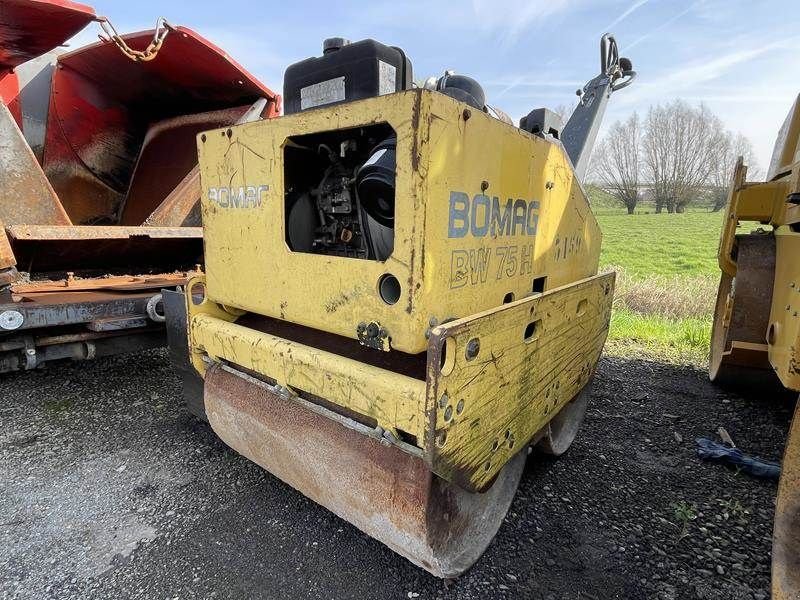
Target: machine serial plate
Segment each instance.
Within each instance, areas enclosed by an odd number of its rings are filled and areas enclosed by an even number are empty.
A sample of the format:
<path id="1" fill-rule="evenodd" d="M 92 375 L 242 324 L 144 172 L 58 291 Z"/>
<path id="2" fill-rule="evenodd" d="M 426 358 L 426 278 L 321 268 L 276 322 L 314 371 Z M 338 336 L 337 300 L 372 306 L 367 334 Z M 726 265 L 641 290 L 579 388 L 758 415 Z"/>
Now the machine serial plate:
<path id="1" fill-rule="evenodd" d="M 397 91 L 396 80 L 396 67 L 383 61 L 379 61 L 379 95 L 389 94 Z"/>
<path id="2" fill-rule="evenodd" d="M 301 110 L 303 110 L 345 100 L 345 76 L 335 78 L 300 89 L 301 99 Z"/>

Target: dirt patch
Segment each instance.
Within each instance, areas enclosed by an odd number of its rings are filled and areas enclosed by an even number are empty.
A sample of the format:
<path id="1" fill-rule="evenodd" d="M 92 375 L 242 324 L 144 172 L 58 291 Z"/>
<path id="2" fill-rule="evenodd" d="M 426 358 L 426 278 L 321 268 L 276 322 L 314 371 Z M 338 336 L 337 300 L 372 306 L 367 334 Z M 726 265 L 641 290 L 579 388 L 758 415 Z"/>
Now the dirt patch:
<path id="1" fill-rule="evenodd" d="M 603 359 L 598 373 L 585 427 L 569 454 L 557 460 L 535 454 L 530 457 L 518 494 L 499 534 L 477 566 L 455 582 L 436 580 L 225 447 L 206 426 L 190 417 L 182 406 L 178 377 L 168 368 L 166 352 L 159 351 L 1 378 L 0 493 L 0 597 L 19 598 L 209 598 L 386 598 L 674 599 L 767 599 L 772 519 L 776 486 L 696 459 L 693 440 L 724 426 L 743 450 L 772 460 L 779 460 L 790 416 L 790 404 L 727 394 L 712 387 L 702 371 L 641 361 Z M 54 412 L 52 404 L 62 398 L 72 399 Z"/>

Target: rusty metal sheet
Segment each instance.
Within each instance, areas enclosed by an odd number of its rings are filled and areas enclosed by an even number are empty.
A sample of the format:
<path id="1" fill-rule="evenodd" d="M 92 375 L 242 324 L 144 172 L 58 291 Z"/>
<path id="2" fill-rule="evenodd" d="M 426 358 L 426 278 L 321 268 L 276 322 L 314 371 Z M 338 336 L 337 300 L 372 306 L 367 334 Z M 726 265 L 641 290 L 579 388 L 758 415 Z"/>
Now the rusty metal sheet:
<path id="1" fill-rule="evenodd" d="M 417 565 L 440 577 L 455 577 L 467 569 L 479 558 L 501 525 L 516 491 L 525 463 L 525 454 L 518 455 L 503 471 L 486 494 L 471 494 L 437 478 L 420 457 L 395 445 L 389 444 L 375 431 L 312 403 L 282 395 L 278 389 L 232 369 L 215 363 L 205 374 L 205 410 L 212 428 L 233 449 L 260 465 L 285 482 Z"/>
<path id="2" fill-rule="evenodd" d="M 2 220 L 0 220 L 0 271 L 8 269 L 15 266 L 16 262 L 7 234 L 3 225 Z M 4 283 L 1 280 L 0 283 Z"/>
<path id="3" fill-rule="evenodd" d="M 612 304 L 615 273 L 593 277 L 460 320 L 436 327 L 432 332 L 428 357 L 425 448 L 426 460 L 438 475 L 466 489 L 477 491 L 484 489 L 508 462 L 585 387 L 593 375 L 607 336 Z"/>
<path id="4" fill-rule="evenodd" d="M 74 226 L 66 227 L 25 225 L 7 226 L 7 230 L 12 240 L 51 241 L 101 240 L 142 238 L 159 239 L 183 238 L 192 239 L 202 239 L 202 228 L 198 227 L 133 227 L 111 226 Z"/>
<path id="5" fill-rule="evenodd" d="M 722 273 L 716 304 L 712 335 L 709 370 L 711 380 L 723 385 L 744 385 L 748 386 L 775 383 L 774 373 L 769 363 L 767 337 L 772 300 L 776 261 L 776 251 L 775 236 L 768 234 L 736 235 L 737 265 L 734 279 L 726 272 Z"/>
<path id="6" fill-rule="evenodd" d="M 171 28 L 155 59 L 148 62 L 135 62 L 123 55 L 113 42 L 100 42 L 60 56 L 54 76 L 44 153 L 44 169 L 72 221 L 81 224 L 103 222 L 139 225 L 186 175 L 196 163 L 196 132 L 226 123 L 233 123 L 237 118 L 223 119 L 214 112 L 240 108 L 242 112 L 260 97 L 269 99 L 268 115 L 278 115 L 279 96 L 264 86 L 221 50 L 191 30 L 183 27 Z M 131 48 L 145 48 L 155 32 L 146 31 L 121 36 Z M 196 117 L 207 112 L 210 119 Z"/>
<path id="7" fill-rule="evenodd" d="M 202 229 L 185 227 L 163 228 L 157 227 L 75 226 L 53 227 L 20 225 L 6 229 L 20 270 L 36 273 L 94 271 L 98 270 L 102 273 L 138 273 L 150 271 L 162 272 L 181 271 L 202 262 Z"/>
<path id="8" fill-rule="evenodd" d="M 40 166 L 17 123 L 7 107 L 0 102 L 0 191 L 0 220 L 8 227 L 22 224 L 43 225 L 70 225 L 70 220 Z"/>
<path id="9" fill-rule="evenodd" d="M 133 276 L 116 276 L 96 278 L 70 278 L 54 281 L 43 281 L 20 283 L 11 286 L 11 294 L 30 297 L 34 295 L 53 292 L 60 293 L 83 291 L 135 291 L 185 285 L 192 273 L 172 273 L 164 274 Z"/>
<path id="10" fill-rule="evenodd" d="M 144 222 L 144 226 L 201 226 L 201 219 L 199 209 L 201 190 L 199 167 L 196 165 Z"/>

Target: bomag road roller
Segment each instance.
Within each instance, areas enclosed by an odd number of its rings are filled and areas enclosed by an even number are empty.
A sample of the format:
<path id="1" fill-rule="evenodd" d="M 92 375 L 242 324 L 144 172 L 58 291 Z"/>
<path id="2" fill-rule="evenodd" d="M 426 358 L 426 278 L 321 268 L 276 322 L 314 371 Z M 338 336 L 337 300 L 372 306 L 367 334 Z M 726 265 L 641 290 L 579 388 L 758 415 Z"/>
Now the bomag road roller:
<path id="1" fill-rule="evenodd" d="M 793 392 L 800 392 L 800 98 L 799 96 L 779 133 L 765 183 L 746 182 L 747 169 L 741 158 L 737 161 L 730 189 L 718 254 L 721 278 L 714 318 L 710 359 L 710 376 L 713 381 L 734 388 L 746 387 L 764 394 L 781 386 Z M 773 597 L 777 600 L 800 598 L 800 419 L 796 412 L 785 451 L 776 510 L 773 555 Z M 758 221 L 763 226 L 749 233 L 741 233 L 740 225 Z"/>
<path id="2" fill-rule="evenodd" d="M 0 3 L 0 351 L 0 372 L 36 368 L 56 359 L 82 359 L 165 344 L 166 340 L 160 288 L 185 284 L 203 254 L 199 210 L 200 189 L 195 139 L 198 131 L 279 113 L 279 98 L 217 48 L 190 29 L 172 26 L 161 20 L 155 30 L 121 35 L 91 8 L 65 0 L 5 0 Z M 57 47 L 93 21 L 99 21 L 107 35 L 101 41 L 66 53 Z"/>
<path id="3" fill-rule="evenodd" d="M 517 127 L 487 106 L 481 85 L 472 78 L 450 72 L 414 86 L 411 63 L 402 50 L 370 40 L 350 43 L 340 38 L 325 40 L 324 55 L 289 66 L 284 78 L 284 117 L 206 132 L 198 137 L 206 270 L 189 281 L 186 304 L 190 361 L 204 380 L 202 410 L 218 436 L 237 451 L 437 577 L 455 577 L 471 566 L 492 540 L 514 496 L 531 445 L 557 455 L 569 447 L 584 416 L 591 381 L 607 335 L 614 287 L 614 274 L 597 275 L 601 234 L 580 182 L 607 100 L 636 75 L 609 35 L 601 42 L 601 73 L 581 89 L 579 106 L 564 128 L 550 110 L 533 110 Z"/>

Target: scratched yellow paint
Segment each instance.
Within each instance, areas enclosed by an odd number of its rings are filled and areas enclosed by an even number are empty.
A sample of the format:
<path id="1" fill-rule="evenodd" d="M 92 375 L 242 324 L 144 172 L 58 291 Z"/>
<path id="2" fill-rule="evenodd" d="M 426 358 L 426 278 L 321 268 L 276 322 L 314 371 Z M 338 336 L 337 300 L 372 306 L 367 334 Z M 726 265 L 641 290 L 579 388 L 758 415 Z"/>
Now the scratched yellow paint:
<path id="1" fill-rule="evenodd" d="M 598 276 L 437 328 L 431 339 L 432 348 L 447 344 L 446 361 L 436 361 L 436 353 L 429 354 L 427 398 L 429 419 L 426 440 L 426 452 L 434 472 L 468 489 L 479 490 L 492 481 L 504 464 L 556 415 L 562 407 L 576 396 L 592 377 L 606 339 L 613 296 L 614 273 Z M 469 343 L 478 344 L 477 357 L 468 355 Z"/>
<path id="2" fill-rule="evenodd" d="M 536 137 L 453 100 L 438 92 L 414 90 L 204 133 L 199 143 L 208 294 L 216 302 L 356 339 L 359 322 L 378 322 L 388 331 L 393 349 L 414 354 L 426 351 L 428 324 L 466 316 L 500 305 L 510 293 L 518 299 L 532 292 L 536 278 L 546 277 L 546 288 L 551 289 L 596 273 L 601 235 L 585 196 L 560 145 Z M 390 124 L 397 134 L 396 224 L 394 252 L 385 263 L 291 252 L 285 241 L 283 148 L 288 137 L 384 122 Z M 451 193 L 463 193 L 471 199 L 483 191 L 492 201 L 496 195 L 501 206 L 509 199 L 540 203 L 535 236 L 518 228 L 515 235 L 449 237 Z M 254 199 L 246 208 L 221 208 L 209 192 L 220 187 L 250 189 Z M 402 287 L 400 302 L 388 306 L 378 295 L 378 280 L 386 273 L 396 276 Z"/>
<path id="3" fill-rule="evenodd" d="M 520 450 L 587 384 L 595 369 L 606 338 L 613 296 L 614 274 L 604 274 L 434 328 L 429 342 L 427 383 L 235 324 L 232 315 L 207 299 L 200 305 L 189 303 L 189 332 L 194 364 L 201 373 L 205 371 L 204 357 L 226 361 L 276 380 L 279 385 L 317 396 L 374 419 L 386 430 L 406 432 L 416 437 L 433 472 L 468 489 L 478 490 L 492 479 L 509 459 Z M 475 339 L 480 347 L 474 358 L 467 359 L 467 347 Z M 450 359 L 443 368 L 439 351 L 446 343 Z M 194 278 L 189 286 L 202 282 L 202 278 Z"/>
<path id="4" fill-rule="evenodd" d="M 756 183 L 747 183 L 745 179 L 747 170 L 740 158 L 736 166 L 733 183 L 730 189 L 723 225 L 718 253 L 718 262 L 721 270 L 732 277 L 736 275 L 737 265 L 734 256 L 735 239 L 740 222 L 751 221 L 766 223 L 785 224 L 792 213 L 792 207 L 786 200 L 790 193 L 792 183 L 789 177 L 775 181 Z"/>
<path id="5" fill-rule="evenodd" d="M 769 352 L 769 360 L 781 382 L 787 388 L 800 392 L 800 260 L 800 232 L 793 231 L 787 226 L 776 228 L 776 270 L 770 321 L 770 330 L 768 334 Z"/>
<path id="6" fill-rule="evenodd" d="M 608 328 L 614 276 L 596 277 L 602 235 L 560 143 L 536 137 L 435 92 L 414 90 L 202 134 L 199 143 L 206 268 L 204 301 L 199 305 L 189 301 L 189 336 L 194 366 L 203 374 L 206 359 L 229 361 L 301 393 L 311 394 L 376 420 L 384 429 L 412 434 L 434 472 L 471 489 L 479 489 L 578 392 L 594 371 Z M 285 242 L 283 148 L 290 137 L 387 122 L 397 134 L 395 250 L 386 263 L 292 252 Z M 235 324 L 236 311 L 249 311 L 355 339 L 359 322 L 377 322 L 389 332 L 392 352 L 428 355 L 428 380 L 416 380 Z M 493 203 L 511 206 L 520 223 L 488 229 L 489 213 L 476 211 L 470 202 L 487 212 Z M 403 287 L 399 303 L 386 305 L 378 294 L 378 280 L 387 272 L 397 277 Z M 435 364 L 445 336 L 456 346 L 452 372 L 443 375 Z M 223 206 L 215 195 L 220 187 L 244 191 L 247 201 L 237 207 Z M 481 338 L 478 358 L 465 360 L 466 335 Z M 525 342 L 521 337 L 534 316 L 539 323 L 536 340 Z M 443 388 L 453 389 L 453 405 L 439 406 Z M 437 445 L 446 430 L 449 439 Z"/>
<path id="7" fill-rule="evenodd" d="M 779 133 L 770 167 L 770 176 L 793 169 L 796 175 L 797 170 L 796 166 L 800 161 L 800 95 L 798 95 L 793 106 L 788 115 Z"/>
<path id="8" fill-rule="evenodd" d="M 201 304 L 194 304 L 187 293 L 188 327 L 192 363 L 202 375 L 206 369 L 205 357 L 215 360 L 223 359 L 236 365 L 271 378 L 284 387 L 323 398 L 368 417 L 374 418 L 381 427 L 396 434 L 398 429 L 420 438 L 424 427 L 425 382 L 274 336 L 237 325 L 234 316 L 206 298 Z M 188 289 L 203 283 L 204 278 L 196 277 L 191 280 Z"/>

